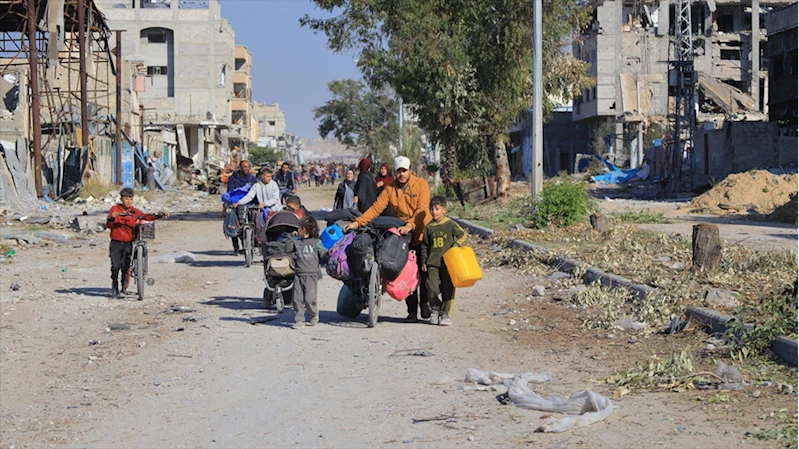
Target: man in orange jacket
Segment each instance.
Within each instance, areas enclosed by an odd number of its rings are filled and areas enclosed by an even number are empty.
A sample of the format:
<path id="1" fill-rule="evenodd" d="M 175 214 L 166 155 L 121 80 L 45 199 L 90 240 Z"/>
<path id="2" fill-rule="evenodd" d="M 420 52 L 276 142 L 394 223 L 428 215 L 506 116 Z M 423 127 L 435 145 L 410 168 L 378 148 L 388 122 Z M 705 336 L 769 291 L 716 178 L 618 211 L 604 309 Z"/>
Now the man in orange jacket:
<path id="1" fill-rule="evenodd" d="M 392 183 L 384 187 L 374 204 L 367 210 L 353 223 L 345 227 L 345 232 L 365 225 L 378 216 L 388 207 L 397 217 L 407 223 L 398 229 L 403 236 L 412 233 L 411 244 L 411 249 L 416 250 L 418 255 L 425 227 L 430 222 L 432 218 L 429 212 L 430 194 L 430 188 L 426 181 L 413 174 L 410 167 L 410 160 L 406 157 L 400 156 L 395 158 L 394 165 L 395 177 Z M 405 322 L 417 322 L 417 307 L 419 307 L 423 319 L 428 319 L 430 315 L 430 309 L 427 296 L 424 274 L 420 268 L 420 273 L 423 277 L 420 288 L 409 296 L 406 300 L 408 315 Z M 417 264 L 421 266 L 422 258 L 417 256 Z"/>
<path id="2" fill-rule="evenodd" d="M 122 293 L 127 293 L 124 289 L 124 282 L 128 272 L 132 250 L 132 242 L 135 237 L 135 226 L 138 220 L 150 221 L 169 216 L 169 213 L 147 214 L 133 207 L 134 191 L 130 188 L 124 188 L 120 191 L 121 203 L 113 206 L 109 211 L 106 226 L 110 231 L 110 243 L 109 254 L 111 262 L 112 298 L 120 298 L 119 279 L 119 272 L 123 272 L 123 286 Z"/>

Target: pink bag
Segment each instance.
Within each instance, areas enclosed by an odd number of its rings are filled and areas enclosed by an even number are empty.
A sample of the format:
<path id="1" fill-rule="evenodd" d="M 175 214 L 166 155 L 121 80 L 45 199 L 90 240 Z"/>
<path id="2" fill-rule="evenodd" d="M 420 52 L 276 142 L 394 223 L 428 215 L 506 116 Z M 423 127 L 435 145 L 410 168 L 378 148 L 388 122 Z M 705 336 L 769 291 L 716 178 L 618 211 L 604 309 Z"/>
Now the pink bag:
<path id="1" fill-rule="evenodd" d="M 404 267 L 398 277 L 392 281 L 383 280 L 383 285 L 390 296 L 399 301 L 404 301 L 411 293 L 417 289 L 421 281 L 420 274 L 417 265 L 417 261 L 415 251 L 410 251 L 408 255 L 408 259 Z"/>

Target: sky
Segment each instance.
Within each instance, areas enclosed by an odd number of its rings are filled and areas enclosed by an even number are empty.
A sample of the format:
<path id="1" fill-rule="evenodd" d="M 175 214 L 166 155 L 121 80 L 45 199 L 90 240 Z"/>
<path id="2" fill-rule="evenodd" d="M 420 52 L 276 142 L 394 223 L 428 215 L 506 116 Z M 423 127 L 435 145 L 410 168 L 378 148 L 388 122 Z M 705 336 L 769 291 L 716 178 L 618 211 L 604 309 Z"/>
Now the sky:
<path id="1" fill-rule="evenodd" d="M 310 29 L 301 27 L 298 20 L 306 13 L 315 18 L 325 16 L 324 12 L 320 10 L 309 0 L 221 0 L 222 16 L 230 22 L 235 32 L 237 45 L 245 45 L 253 55 L 252 76 L 252 99 L 260 103 L 278 103 L 286 116 L 287 132 L 306 138 L 318 137 L 318 125 L 313 118 L 313 108 L 324 104 L 330 97 L 326 84 L 332 80 L 349 78 L 360 79 L 361 75 L 354 64 L 355 53 L 337 54 L 327 48 L 327 39 L 323 33 L 316 34 Z"/>

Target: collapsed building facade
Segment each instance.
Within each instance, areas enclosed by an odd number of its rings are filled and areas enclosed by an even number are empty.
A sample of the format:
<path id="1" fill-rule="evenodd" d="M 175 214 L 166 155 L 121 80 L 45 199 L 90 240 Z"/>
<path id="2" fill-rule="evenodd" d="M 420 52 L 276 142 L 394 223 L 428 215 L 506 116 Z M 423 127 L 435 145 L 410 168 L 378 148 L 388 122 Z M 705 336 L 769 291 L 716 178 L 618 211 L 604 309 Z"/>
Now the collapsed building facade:
<path id="1" fill-rule="evenodd" d="M 573 44 L 574 56 L 590 64 L 590 73 L 596 80 L 596 86 L 585 90 L 573 100 L 572 120 L 587 127 L 594 133 L 606 128 L 608 154 L 617 163 L 637 167 L 642 163 L 652 144 L 653 137 L 662 138 L 674 125 L 677 82 L 674 66 L 677 55 L 675 32 L 683 18 L 673 0 L 596 0 L 590 3 L 593 10 L 593 21 Z M 705 148 L 700 145 L 704 140 L 703 130 L 722 129 L 727 122 L 761 122 L 768 119 L 769 79 L 767 75 L 766 42 L 766 17 L 771 10 L 790 4 L 792 0 L 707 0 L 687 3 L 690 10 L 690 31 L 694 76 L 693 145 L 684 146 L 694 172 L 707 172 L 701 160 L 689 154 L 724 152 L 725 148 Z M 762 159 L 756 162 L 762 165 L 776 164 L 778 160 Z"/>
<path id="2" fill-rule="evenodd" d="M 131 76 L 132 67 L 115 56 L 112 34 L 97 4 L 91 0 L 7 0 L 0 4 L 0 93 L 4 100 L 0 112 L 0 144 L 2 151 L 0 162 L 0 201 L 16 198 L 67 197 L 75 194 L 85 179 L 95 178 L 107 183 L 118 181 L 122 175 L 117 169 L 115 149 L 120 142 L 129 147 L 137 130 L 134 110 L 137 102 L 134 94 L 121 83 Z M 133 161 L 130 155 L 127 174 L 133 176 Z"/>

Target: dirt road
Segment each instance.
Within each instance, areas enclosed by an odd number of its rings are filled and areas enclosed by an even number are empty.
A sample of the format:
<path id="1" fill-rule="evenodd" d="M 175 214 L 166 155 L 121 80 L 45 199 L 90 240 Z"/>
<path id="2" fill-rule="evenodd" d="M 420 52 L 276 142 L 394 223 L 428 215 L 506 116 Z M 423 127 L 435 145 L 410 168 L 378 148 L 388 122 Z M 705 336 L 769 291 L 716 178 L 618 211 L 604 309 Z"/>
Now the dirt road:
<path id="1" fill-rule="evenodd" d="M 513 270 L 486 270 L 485 279 L 472 288 L 458 291 L 452 328 L 404 323 L 405 305 L 386 297 L 378 327 L 367 328 L 365 315 L 353 322 L 334 313 L 340 283 L 326 276 L 319 284 L 321 324 L 299 330 L 291 330 L 292 313 L 276 314 L 262 310 L 262 265 L 244 268 L 242 258 L 231 256 L 229 242 L 222 237 L 215 198 L 204 213 L 183 214 L 158 224 L 158 237 L 152 245 L 153 258 L 182 249 L 197 254 L 196 263 L 150 265 L 154 283 L 145 301 L 108 299 L 107 234 L 66 244 L 28 247 L 0 266 L 0 348 L 0 448 L 52 447 L 531 447 L 773 447 L 774 442 L 745 437 L 745 431 L 782 426 L 782 421 L 757 418 L 784 408 L 794 420 L 797 398 L 762 386 L 759 398 L 752 397 L 752 390 L 722 393 L 725 399 L 697 401 L 697 396 L 712 398 L 715 392 L 631 394 L 616 401 L 617 408 L 608 420 L 561 434 L 532 433 L 549 416 L 499 403 L 493 393 L 462 390 L 463 378 L 468 367 L 513 372 L 552 372 L 554 383 L 531 386 L 539 394 L 565 396 L 586 388 L 610 396 L 613 390 L 600 381 L 616 371 L 687 346 L 703 348 L 708 335 L 698 332 L 669 337 L 653 333 L 626 334 L 581 329 L 581 313 L 546 298 L 526 298 L 533 284 L 547 285 L 542 273 L 524 276 Z M 330 203 L 332 189 L 301 191 L 310 210 Z M 108 330 L 111 323 L 129 324 L 129 330 Z M 197 311 L 173 313 L 172 306 L 188 307 Z M 263 324 L 249 324 L 257 317 L 275 318 Z M 19 291 L 8 290 L 12 281 L 20 285 Z M 414 348 L 427 356 L 408 355 Z"/>

